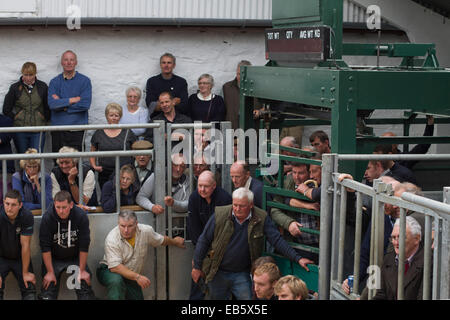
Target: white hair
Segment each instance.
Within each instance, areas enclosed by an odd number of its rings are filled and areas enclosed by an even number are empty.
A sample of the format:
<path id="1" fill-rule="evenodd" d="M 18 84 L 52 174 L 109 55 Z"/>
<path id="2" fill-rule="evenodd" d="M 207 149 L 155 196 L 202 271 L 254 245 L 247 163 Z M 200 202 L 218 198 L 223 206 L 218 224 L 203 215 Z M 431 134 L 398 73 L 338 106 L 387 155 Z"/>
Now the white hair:
<path id="1" fill-rule="evenodd" d="M 410 216 L 406 216 L 406 225 L 409 229 L 410 231 L 413 236 L 418 235 L 420 240 L 422 237 L 421 227 L 419 223 L 418 223 L 416 219 Z M 394 226 L 396 225 L 400 226 L 400 220 L 398 217 L 395 222 Z"/>
<path id="2" fill-rule="evenodd" d="M 64 146 L 59 149 L 59 153 L 74 153 L 78 152 L 78 150 L 74 148 L 66 146 Z M 68 159 L 72 160 L 75 166 L 79 165 L 78 164 L 78 158 L 68 158 Z M 59 166 L 59 157 L 56 161 L 56 162 Z"/>
<path id="3" fill-rule="evenodd" d="M 214 87 L 214 79 L 212 75 L 208 74 L 204 73 L 206 74 L 202 74 L 198 79 L 199 82 L 202 79 L 206 79 L 210 82 L 211 86 L 211 88 Z"/>
<path id="4" fill-rule="evenodd" d="M 130 91 L 134 91 L 139 97 L 139 99 L 140 99 L 142 95 L 142 91 L 139 87 L 135 86 L 130 86 L 132 87 L 128 87 L 126 91 L 126 98 L 130 92 Z"/>
<path id="5" fill-rule="evenodd" d="M 242 187 L 241 187 L 237 189 L 232 193 L 232 199 L 242 199 L 246 198 L 249 202 L 253 203 L 254 195 L 252 191 L 246 188 Z"/>

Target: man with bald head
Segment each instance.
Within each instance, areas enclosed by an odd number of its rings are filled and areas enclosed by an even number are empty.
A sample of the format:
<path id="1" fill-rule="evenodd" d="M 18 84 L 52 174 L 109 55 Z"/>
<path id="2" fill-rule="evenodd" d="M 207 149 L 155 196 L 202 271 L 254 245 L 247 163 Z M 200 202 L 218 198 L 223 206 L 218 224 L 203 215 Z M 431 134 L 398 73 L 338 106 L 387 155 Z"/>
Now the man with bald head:
<path id="1" fill-rule="evenodd" d="M 230 170 L 230 176 L 232 180 L 234 188 L 237 189 L 241 187 L 245 187 L 247 189 L 252 191 L 254 195 L 254 203 L 257 207 L 262 208 L 262 202 L 263 184 L 260 180 L 252 178 L 250 175 L 250 171 L 248 163 L 244 161 L 236 161 L 231 165 Z"/>
<path id="2" fill-rule="evenodd" d="M 223 206 L 230 205 L 232 201 L 231 195 L 219 186 L 217 186 L 214 175 L 211 171 L 207 170 L 200 174 L 197 185 L 197 189 L 190 195 L 188 203 L 187 234 L 187 239 L 191 240 L 194 245 L 195 246 L 207 222 L 212 214 L 214 213 L 216 206 Z M 201 300 L 205 297 L 196 283 L 192 282 L 190 297 L 190 300 Z"/>
<path id="3" fill-rule="evenodd" d="M 221 206 L 228 205 L 232 203 L 231 195 L 219 186 L 217 186 L 214 175 L 211 171 L 207 170 L 200 174 L 198 180 L 197 189 L 190 195 L 188 203 L 188 211 L 189 213 L 187 221 L 187 232 L 194 245 L 196 244 L 198 238 L 202 232 L 205 225 L 211 215 L 214 211 L 216 206 Z"/>

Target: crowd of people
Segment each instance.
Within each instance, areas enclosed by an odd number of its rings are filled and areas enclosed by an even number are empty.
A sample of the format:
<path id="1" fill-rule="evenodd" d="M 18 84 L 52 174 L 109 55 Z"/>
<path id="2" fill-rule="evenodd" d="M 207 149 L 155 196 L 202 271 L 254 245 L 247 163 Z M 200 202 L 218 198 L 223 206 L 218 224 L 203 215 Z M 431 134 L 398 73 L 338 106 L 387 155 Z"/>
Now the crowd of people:
<path id="1" fill-rule="evenodd" d="M 264 299 L 297 300 L 314 299 L 318 295 L 308 289 L 304 281 L 293 275 L 282 276 L 275 262 L 262 256 L 266 240 L 277 254 L 284 256 L 308 272 L 310 264 L 318 264 L 321 169 L 319 162 L 314 164 L 285 161 L 283 169 L 284 189 L 301 194 L 300 198 L 267 195 L 268 199 L 294 209 L 286 210 L 275 207 L 263 210 L 263 182 L 251 174 L 249 163 L 235 158 L 229 173 L 234 191 L 230 194 L 220 186 L 220 167 L 213 170 L 202 154 L 210 148 L 203 129 L 196 129 L 194 134 L 195 152 L 193 170 L 194 185 L 191 193 L 187 156 L 176 152 L 170 159 L 172 176 L 167 183 L 172 186 L 171 195 L 164 196 L 164 203 L 156 203 L 154 165 L 150 156 L 120 157 L 120 170 L 116 172 L 114 158 L 94 157 L 80 166 L 76 158 L 58 158 L 50 173 L 41 173 L 40 160 L 28 158 L 20 161 L 18 171 L 10 161 L 7 170 L 12 177 L 8 190 L 3 190 L 0 220 L 0 300 L 5 286 L 4 279 L 11 271 L 17 279 L 23 299 L 57 299 L 61 273 L 73 264 L 79 267 L 79 285 L 76 289 L 78 299 L 96 299 L 90 283 L 93 275 L 87 264 L 90 240 L 89 220 L 86 214 L 92 206 L 100 206 L 105 213 L 118 213 L 118 225 L 107 235 L 104 246 L 104 257 L 96 268 L 97 280 L 107 288 L 108 299 L 143 299 L 142 290 L 151 285 L 149 278 L 142 273 L 148 247 L 173 246 L 185 248 L 185 240 L 191 240 L 195 248 L 192 262 L 190 299 Z M 188 96 L 186 80 L 173 73 L 177 61 L 172 54 L 166 53 L 160 57 L 161 73 L 148 79 L 146 86 L 145 108 L 139 104 L 143 93 L 137 86 L 126 89 L 126 108 L 114 102 L 105 107 L 105 116 L 108 124 L 130 123 L 141 124 L 162 120 L 167 123 L 230 121 L 233 129 L 239 128 L 239 102 L 240 66 L 251 64 L 244 60 L 238 64 L 235 79 L 223 85 L 224 98 L 211 92 L 215 81 L 208 73 L 198 77 L 198 93 Z M 35 63 L 28 62 L 23 65 L 21 78 L 11 86 L 5 98 L 0 124 L 4 126 L 87 125 L 93 87 L 88 77 L 76 71 L 77 55 L 69 49 L 61 57 L 63 72 L 50 81 L 49 86 L 36 78 L 37 70 Z M 148 150 L 153 149 L 153 130 L 139 128 L 127 130 L 112 127 L 95 131 L 90 141 L 91 151 Z M 136 214 L 131 210 L 117 208 L 117 193 L 122 205 L 136 205 L 154 215 L 164 214 L 169 206 L 177 213 L 187 213 L 186 234 L 172 238 L 156 233 L 151 226 L 138 223 Z M 391 179 L 397 193 L 413 190 L 421 193 L 411 170 L 414 163 L 401 164 L 393 161 L 370 161 L 364 176 L 368 186 L 377 178 Z M 391 251 L 387 243 L 398 243 L 398 210 L 385 206 L 386 216 L 385 240 L 386 260 L 383 287 L 376 297 L 391 299 L 389 269 L 398 254 L 398 245 Z M 38 133 L 0 134 L 3 153 L 12 153 L 11 144 L 12 139 L 18 153 L 37 154 L 43 151 L 45 136 Z M 63 154 L 85 150 L 84 131 L 52 131 L 51 138 L 52 152 Z M 42 285 L 39 295 L 31 260 L 30 242 L 34 226 L 32 210 L 41 209 L 42 215 L 39 236 L 42 258 Z M 322 153 L 331 153 L 329 137 L 324 131 L 316 131 L 310 137 L 311 146 L 302 150 L 316 154 L 311 158 L 320 162 Z M 415 263 L 420 255 L 420 231 L 424 221 L 408 217 L 407 240 L 415 241 L 409 261 Z M 367 217 L 364 227 L 366 233 L 361 254 L 361 271 L 367 266 L 371 227 Z M 280 141 L 281 146 L 300 149 L 299 137 L 287 136 Z M 375 153 L 399 153 L 397 147 L 376 147 Z M 429 117 L 425 135 L 433 135 L 433 118 Z M 422 145 L 412 152 L 427 153 L 428 147 Z M 297 157 L 297 153 L 281 151 L 285 155 Z M 348 291 L 348 283 L 343 282 L 343 290 Z M 288 242 L 300 244 L 294 249 Z M 353 179 L 348 174 L 339 179 Z M 413 297 L 416 292 L 408 292 L 407 297 Z M 347 219 L 348 224 L 354 224 L 354 219 Z M 355 210 L 348 208 L 349 216 Z M 45 199 L 46 207 L 40 202 Z"/>

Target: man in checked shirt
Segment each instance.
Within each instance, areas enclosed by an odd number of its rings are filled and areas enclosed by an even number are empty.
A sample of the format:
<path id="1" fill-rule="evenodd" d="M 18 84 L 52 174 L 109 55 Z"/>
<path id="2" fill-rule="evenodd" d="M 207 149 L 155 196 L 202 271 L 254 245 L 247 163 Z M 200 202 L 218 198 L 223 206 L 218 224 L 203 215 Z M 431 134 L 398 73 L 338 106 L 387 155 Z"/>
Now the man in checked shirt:
<path id="1" fill-rule="evenodd" d="M 282 233 L 285 240 L 314 247 L 318 247 L 319 243 L 319 235 L 303 232 L 299 228 L 301 227 L 310 229 L 319 230 L 319 222 L 317 216 L 291 211 L 285 211 L 278 208 L 271 208 L 271 216 L 276 225 L 282 228 Z M 299 185 L 307 182 L 310 178 L 309 169 L 309 165 L 304 163 L 292 162 L 292 174 L 286 176 L 284 182 L 284 189 L 299 192 L 297 189 Z M 306 201 L 288 197 L 276 196 L 275 201 L 297 208 L 311 210 L 319 210 L 319 203 Z M 318 263 L 318 255 L 314 253 L 308 252 L 300 249 L 296 249 L 303 257 L 311 259 Z"/>

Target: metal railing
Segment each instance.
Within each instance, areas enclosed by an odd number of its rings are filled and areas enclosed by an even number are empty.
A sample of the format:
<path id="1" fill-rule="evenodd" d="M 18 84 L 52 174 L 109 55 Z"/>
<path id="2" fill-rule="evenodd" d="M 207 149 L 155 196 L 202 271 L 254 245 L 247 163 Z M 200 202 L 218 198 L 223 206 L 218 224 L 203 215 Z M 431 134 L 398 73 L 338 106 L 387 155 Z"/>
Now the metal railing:
<path id="1" fill-rule="evenodd" d="M 217 146 L 216 143 L 220 143 L 226 146 L 227 144 L 227 135 L 222 135 L 222 141 L 218 141 L 215 135 L 216 131 L 211 129 L 217 129 L 224 133 L 226 129 L 231 129 L 231 122 L 213 122 L 209 123 L 193 122 L 195 123 L 179 124 L 167 124 L 167 136 L 171 138 L 173 133 L 181 133 L 180 130 L 187 133 L 188 140 L 186 146 L 187 150 L 183 149 L 183 153 L 188 163 L 193 164 L 188 166 L 189 190 L 189 195 L 193 192 L 195 187 L 194 178 L 194 173 L 193 169 L 195 152 L 194 147 L 194 134 L 196 129 L 207 129 L 211 135 L 209 138 L 210 140 L 211 152 L 212 150 L 211 160 L 217 159 L 215 152 L 222 152 L 219 159 L 226 159 L 227 148 Z M 182 232 L 186 236 L 186 220 L 188 213 L 174 213 L 172 207 L 168 207 L 167 215 L 168 219 L 168 233 L 171 238 L 174 233 Z M 224 162 L 220 163 L 221 169 L 221 185 L 227 192 L 231 193 L 231 181 L 229 171 L 231 164 Z M 171 159 L 173 149 L 172 143 L 179 140 L 167 139 L 166 146 L 166 159 Z M 172 224 L 174 217 L 175 218 L 183 219 L 183 225 L 174 227 Z M 210 170 L 214 175 L 218 169 L 215 162 L 211 163 L 206 163 L 210 166 Z M 172 196 L 172 185 L 168 182 L 166 193 L 167 196 Z M 167 170 L 167 177 L 172 177 L 172 167 L 168 161 Z M 201 150 L 203 155 L 203 150 Z"/>
<path id="2" fill-rule="evenodd" d="M 450 209 L 450 205 L 405 192 L 399 198 L 392 196 L 392 187 L 375 179 L 373 187 L 348 179 L 339 182 L 339 161 L 356 160 L 450 160 L 450 155 L 352 155 L 324 154 L 323 159 L 321 201 L 320 266 L 319 277 L 320 282 L 319 295 L 320 299 L 336 298 L 341 299 L 353 299 L 358 298 L 360 274 L 360 261 L 362 229 L 362 196 L 366 195 L 372 198 L 372 202 L 370 254 L 370 265 L 380 268 L 383 262 L 384 250 L 384 203 L 400 207 L 399 250 L 399 261 L 405 261 L 406 217 L 408 209 L 424 215 L 425 225 L 422 231 L 424 243 L 423 299 L 449 299 L 450 295 L 449 288 Z M 346 223 L 347 213 L 346 209 L 347 193 L 347 188 L 355 190 L 356 196 L 356 206 L 353 272 L 354 278 L 354 293 L 347 295 L 342 289 L 344 261 L 345 257 L 344 250 L 346 235 Z M 399 262 L 398 275 L 398 286 L 397 299 L 404 299 L 404 264 Z M 376 292 L 376 287 L 370 286 L 368 297 L 373 297 Z M 450 203 L 449 189 L 445 187 L 444 192 L 447 196 L 447 203 Z"/>
<path id="3" fill-rule="evenodd" d="M 154 123 L 144 124 L 125 124 L 111 125 L 107 124 L 95 125 L 57 126 L 23 127 L 0 127 L 0 132 L 43 132 L 75 130 L 84 132 L 83 142 L 88 130 L 116 129 L 148 128 L 153 129 L 153 150 L 129 150 L 113 151 L 84 151 L 69 153 L 6 154 L 0 155 L 0 161 L 2 161 L 2 180 L 4 193 L 7 189 L 7 160 L 16 160 L 39 159 L 41 166 L 40 172 L 41 184 L 41 189 L 45 191 L 45 177 L 46 171 L 44 159 L 71 158 L 78 159 L 78 170 L 79 190 L 83 189 L 83 160 L 92 157 L 115 157 L 115 177 L 116 207 L 119 212 L 121 207 L 120 194 L 120 178 L 118 173 L 120 169 L 120 158 L 141 155 L 151 155 L 154 166 L 155 182 L 154 195 L 155 203 L 164 206 L 164 197 L 172 194 L 171 184 L 172 168 L 170 164 L 172 145 L 172 140 L 164 137 L 170 137 L 174 129 L 185 129 L 189 131 L 190 151 L 193 152 L 193 147 L 194 128 L 202 127 L 208 129 L 216 127 L 223 131 L 232 127 L 230 122 L 194 124 L 166 124 L 162 121 L 155 121 Z M 168 267 L 167 249 L 157 249 L 155 259 L 155 264 L 156 295 L 158 299 L 167 299 L 169 291 L 167 285 Z M 167 207 L 168 214 L 155 215 L 155 231 L 161 234 L 168 234 L 171 238 L 173 233 L 182 230 L 186 236 L 186 226 L 185 221 L 182 228 L 173 227 L 172 222 L 173 218 L 181 217 L 186 218 L 187 214 L 177 214 L 173 212 L 171 207 Z M 222 166 L 222 187 L 231 193 L 231 180 L 229 176 L 229 169 L 231 164 L 225 162 Z M 190 193 L 194 190 L 193 171 L 193 166 L 189 164 Z M 41 192 L 41 212 L 45 214 L 46 203 L 45 192 Z M 226 155 L 230 150 L 226 148 L 228 142 L 224 140 L 222 150 L 222 159 L 226 159 Z M 79 192 L 79 203 L 83 203 L 83 193 Z M 211 164 L 211 169 L 214 173 L 216 169 L 214 164 Z M 227 139 L 227 135 L 223 135 L 222 139 Z M 212 136 L 211 143 L 215 142 Z"/>
<path id="4" fill-rule="evenodd" d="M 148 150 L 136 151 L 132 150 L 122 151 L 102 151 L 86 152 L 82 150 L 80 152 L 70 153 L 49 153 L 0 155 L 0 159 L 2 162 L 2 176 L 3 190 L 7 190 L 7 160 L 14 160 L 40 159 L 41 190 L 45 190 L 45 176 L 46 172 L 44 159 L 71 158 L 75 158 L 79 159 L 78 164 L 79 189 L 82 190 L 83 186 L 83 158 L 94 157 L 115 157 L 115 172 L 119 172 L 120 166 L 119 157 L 126 157 L 138 155 L 153 155 L 153 150 Z M 21 132 L 41 132 L 62 131 L 73 130 L 84 131 L 85 135 L 87 130 L 112 129 L 152 128 L 156 130 L 156 135 L 161 134 L 157 131 L 163 126 L 157 123 L 149 124 L 133 124 L 103 125 L 84 125 L 62 126 L 48 126 L 26 127 L 4 127 L 0 128 L 0 132 L 6 132 L 12 133 Z M 120 189 L 116 187 L 116 198 L 117 208 L 120 208 Z M 45 211 L 46 205 L 45 193 L 41 191 L 41 206 Z M 83 204 L 83 193 L 79 192 L 79 203 Z M 119 176 L 117 174 L 114 179 L 117 187 L 119 184 Z M 159 139 L 156 137 L 155 142 Z"/>

